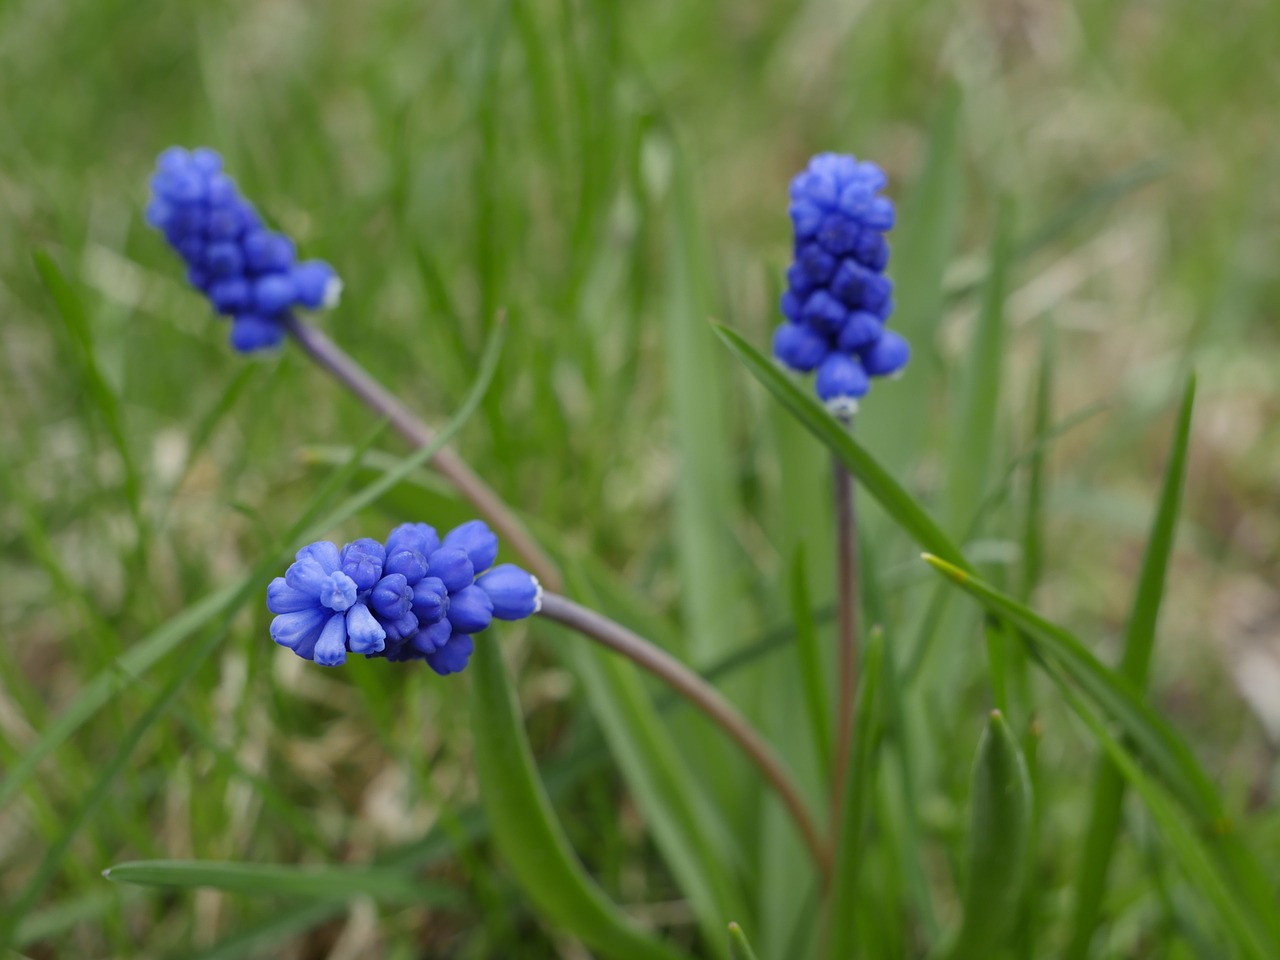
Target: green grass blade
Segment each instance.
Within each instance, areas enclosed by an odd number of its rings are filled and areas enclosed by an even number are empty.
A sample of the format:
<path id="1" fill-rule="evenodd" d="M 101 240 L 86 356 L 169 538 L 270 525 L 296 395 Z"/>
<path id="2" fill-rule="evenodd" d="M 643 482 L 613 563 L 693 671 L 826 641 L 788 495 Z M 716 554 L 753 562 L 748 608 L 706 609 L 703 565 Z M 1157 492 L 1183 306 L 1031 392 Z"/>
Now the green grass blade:
<path id="1" fill-rule="evenodd" d="M 668 283 L 664 304 L 666 360 L 669 371 L 670 407 L 680 465 L 676 486 L 674 537 L 683 591 L 681 597 L 688 647 L 685 653 L 691 662 L 702 665 L 732 648 L 739 634 L 740 609 L 735 571 L 739 554 L 729 540 L 735 486 L 725 438 L 725 394 L 720 358 L 703 322 L 712 311 L 706 280 L 714 273 L 702 241 L 686 175 L 681 171 L 675 178 L 667 227 Z"/>
<path id="2" fill-rule="evenodd" d="M 18 924 L 44 891 L 81 828 L 103 802 L 115 780 L 146 733 L 164 716 L 183 688 L 228 635 L 234 615 L 255 591 L 260 589 L 293 543 L 311 541 L 377 500 L 379 496 L 422 465 L 455 434 L 477 408 L 494 376 L 506 327 L 499 322 L 491 333 L 475 384 L 459 410 L 432 443 L 406 457 L 399 468 L 391 471 L 358 493 L 346 499 L 317 522 L 316 516 L 354 473 L 366 449 L 381 435 L 386 423 L 379 424 L 356 451 L 352 461 L 334 473 L 282 539 L 280 547 L 269 552 L 242 582 L 223 611 L 223 624 L 190 650 L 180 668 L 171 675 L 133 726 L 127 731 L 113 755 L 107 760 L 97 778 L 16 899 L 16 906 L 0 918 L 0 952 L 8 946 Z"/>
<path id="3" fill-rule="evenodd" d="M 11 769 L 0 783 L 0 810 L 6 805 L 34 772 L 39 763 L 96 714 L 110 699 L 112 695 L 143 674 L 195 632 L 225 611 L 234 601 L 250 580 L 248 576 L 195 603 L 151 633 L 125 654 L 110 668 L 101 672 L 80 689 L 76 697 Z M 489 339 L 476 381 L 470 393 L 431 446 L 412 454 L 393 465 L 389 463 L 367 487 L 315 528 L 320 535 L 393 489 L 415 473 L 469 418 L 492 379 L 501 350 L 505 328 L 499 324 Z M 362 450 L 347 450 L 346 465 L 359 464 Z"/>
<path id="4" fill-rule="evenodd" d="M 130 891 L 133 896 L 122 896 L 121 891 L 109 889 L 105 890 L 98 889 L 91 893 L 61 902 L 44 910 L 30 914 L 18 926 L 14 939 L 14 950 L 20 950 L 29 945 L 57 936 L 75 925 L 97 919 L 110 912 L 118 911 L 125 902 L 138 899 L 140 891 Z"/>
<path id="5" fill-rule="evenodd" d="M 933 556 L 925 555 L 926 562 L 972 596 L 991 613 L 1008 618 L 1031 638 L 1037 651 L 1051 658 L 1107 716 L 1122 727 L 1144 757 L 1159 770 L 1161 775 L 1192 813 L 1210 830 L 1222 830 L 1224 814 L 1214 786 L 1183 741 L 1168 723 L 1150 708 L 1127 679 L 1111 671 L 1096 658 L 1078 638 L 977 578 Z"/>
<path id="6" fill-rule="evenodd" d="M 1178 812 L 1176 802 L 1160 784 L 1148 776 L 1106 725 L 1055 672 L 1053 676 L 1066 700 L 1084 723 L 1116 769 L 1142 799 L 1198 894 L 1210 902 L 1222 924 L 1244 956 L 1257 960 L 1276 957 L 1280 948 L 1280 941 L 1266 929 L 1266 920 L 1259 922 L 1259 914 L 1251 915 L 1242 908 L 1240 898 L 1228 879 L 1223 876 L 1223 865 L 1207 846 L 1202 833 L 1187 824 Z M 1262 914 L 1262 918 L 1275 918 L 1274 902 L 1270 914 Z"/>
<path id="7" fill-rule="evenodd" d="M 344 907 L 338 900 L 325 903 L 283 909 L 279 915 L 227 938 L 206 951 L 182 960 L 220 960 L 242 957 L 251 947 L 274 944 L 328 920 Z M 379 858 L 374 866 L 399 871 L 418 870 L 441 861 L 455 852 L 460 842 L 480 843 L 489 837 L 489 823 L 478 806 L 471 806 L 460 812 L 456 819 L 466 827 L 462 839 L 438 829 L 423 839 L 407 845 Z M 566 794 L 588 777 L 607 768 L 612 759 L 602 737 L 596 733 L 588 735 L 570 752 L 547 766 L 544 777 L 548 794 L 554 800 Z M 793 637 L 788 625 L 770 631 L 714 664 L 701 675 L 710 682 L 728 676 L 781 649 Z M 676 694 L 671 693 L 657 699 L 656 708 L 662 714 L 688 707 L 688 702 Z M 814 618 L 823 624 L 832 618 L 828 609 Z"/>
<path id="8" fill-rule="evenodd" d="M 585 687 L 592 710 L 600 720 L 605 737 L 661 853 L 693 909 L 710 949 L 723 957 L 725 949 L 722 934 L 723 917 L 742 914 L 746 906 L 733 880 L 734 866 L 740 866 L 742 857 L 723 828 L 725 816 L 712 807 L 713 799 L 705 792 L 677 748 L 671 728 L 661 720 L 639 673 L 615 654 L 573 637 L 566 641 L 562 633 L 558 645 L 566 651 Z M 586 572 L 579 569 L 570 571 L 576 594 L 599 609 L 616 616 L 591 587 Z"/>
<path id="9" fill-rule="evenodd" d="M 103 871 L 104 878 L 118 883 L 175 889 L 206 888 L 245 894 L 293 897 L 331 897 L 343 899 L 366 896 L 385 901 L 448 907 L 460 906 L 466 900 L 455 887 L 439 882 L 426 882 L 395 871 L 364 868 L 346 868 L 327 866 L 300 866 L 191 860 L 150 860 L 120 863 Z"/>
<path id="10" fill-rule="evenodd" d="M 185 952 L 180 955 L 171 955 L 165 960 L 246 960 L 250 957 L 277 957 L 283 954 L 281 947 L 286 941 L 299 937 L 342 912 L 346 905 L 344 900 L 329 898 L 296 907 L 283 907 L 264 922 L 237 930 L 207 949 L 194 953 Z"/>
<path id="11" fill-rule="evenodd" d="M 900 383 L 892 385 L 893 403 L 868 403 L 858 417 L 858 429 L 864 441 L 893 471 L 902 471 L 917 457 L 930 410 L 930 382 L 940 371 L 940 361 L 933 346 L 944 309 L 944 278 L 958 227 L 964 192 L 961 97 L 959 86 L 950 83 L 941 96 L 931 124 L 923 169 L 904 195 L 901 225 L 895 232 L 894 250 L 889 269 L 894 279 L 898 305 L 891 324 L 912 343 L 915 354 Z"/>
<path id="12" fill-rule="evenodd" d="M 624 915 L 587 874 L 570 847 L 538 774 L 500 648 L 496 643 L 484 643 L 477 649 L 470 666 L 473 749 L 481 796 L 497 847 L 527 897 L 552 925 L 578 938 L 601 955 L 619 960 L 678 960 L 682 955 L 644 933 Z"/>
<path id="13" fill-rule="evenodd" d="M 75 345 L 80 377 L 86 394 L 102 418 L 119 456 L 124 470 L 124 490 L 131 513 L 140 530 L 139 542 L 146 540 L 142 533 L 147 527 L 142 509 L 142 487 L 139 473 L 126 437 L 122 408 L 119 398 L 99 366 L 94 351 L 91 326 L 76 291 L 63 275 L 50 256 L 42 250 L 33 254 L 36 268 L 44 284 L 51 295 Z"/>
<path id="14" fill-rule="evenodd" d="M 1176 534 L 1178 516 L 1185 478 L 1196 382 L 1193 374 L 1188 379 L 1183 393 L 1158 507 L 1149 536 L 1128 626 L 1120 671 L 1141 689 L 1147 685 L 1160 608 L 1163 599 L 1166 576 Z"/>
<path id="15" fill-rule="evenodd" d="M 728 924 L 730 957 L 734 960 L 758 960 L 754 951 L 740 925 L 736 921 Z"/>
<path id="16" fill-rule="evenodd" d="M 830 781 L 832 773 L 832 725 L 825 660 L 812 610 L 803 545 L 798 545 L 791 571 L 791 613 L 795 628 L 795 649 L 799 664 L 805 708 L 810 727 L 810 733 L 826 782 Z"/>
<path id="17" fill-rule="evenodd" d="M 1053 390 L 1055 365 L 1054 330 L 1052 324 L 1046 321 L 1041 334 L 1039 363 L 1033 409 L 1033 437 L 1027 459 L 1026 499 L 1023 517 L 1021 577 L 1018 596 L 1024 601 L 1029 600 L 1042 575 L 1044 559 L 1044 518 L 1046 449 L 1053 436 L 1052 426 Z"/>
<path id="18" fill-rule="evenodd" d="M 1032 824 L 1032 793 L 1027 767 L 1011 730 L 1000 711 L 993 711 L 980 741 L 973 771 L 970 830 L 967 859 L 967 877 L 963 898 L 963 918 L 959 935 L 948 955 L 951 960 L 986 960 L 1001 951 L 1016 917 L 1016 908 L 1025 883 Z"/>
<path id="19" fill-rule="evenodd" d="M 856 710 L 853 755 L 848 766 L 847 782 L 842 793 L 844 801 L 840 812 L 830 899 L 827 909 L 828 924 L 825 955 L 835 960 L 855 956 L 859 944 L 856 918 L 860 912 L 859 883 L 865 856 L 864 829 L 875 791 L 873 777 L 876 771 L 875 754 L 879 743 L 882 712 L 881 682 L 884 674 L 885 643 L 883 630 L 872 630 L 865 647 Z"/>
<path id="20" fill-rule="evenodd" d="M 1242 843 L 1228 818 L 1213 783 L 1175 729 L 1147 705 L 1136 687 L 1124 676 L 1109 670 L 1073 635 L 971 575 L 935 557 L 925 556 L 926 561 L 997 615 L 1006 617 L 1029 637 L 1034 651 L 1047 657 L 1075 683 L 1083 694 L 1119 728 L 1198 824 L 1205 836 L 1213 839 L 1216 852 L 1229 864 L 1237 895 L 1250 903 L 1254 916 L 1261 919 L 1272 938 L 1280 945 L 1280 917 L 1274 909 L 1274 894 L 1253 852 Z"/>
<path id="21" fill-rule="evenodd" d="M 1146 688 L 1169 560 L 1173 548 L 1186 467 L 1195 390 L 1194 376 L 1187 379 L 1159 501 L 1148 540 L 1127 630 L 1120 671 L 1140 691 Z M 1076 878 L 1072 936 L 1065 955 L 1069 960 L 1082 960 L 1087 957 L 1107 887 L 1107 878 L 1121 818 L 1125 782 L 1113 764 L 1104 761 L 1096 775 L 1082 864 Z"/>
<path id="22" fill-rule="evenodd" d="M 1013 216 L 1011 202 L 1001 203 L 991 247 L 991 264 L 986 283 L 983 305 L 972 335 L 968 361 L 959 372 L 960 381 L 947 455 L 947 517 L 950 531 L 958 537 L 969 528 L 975 506 L 980 502 L 987 487 L 995 439 L 998 434 L 999 397 L 1005 350 L 1005 329 L 1004 306 L 1012 257 Z"/>
<path id="23" fill-rule="evenodd" d="M 75 697 L 40 735 L 33 745 L 19 758 L 0 783 L 0 809 L 4 808 L 31 777 L 40 763 L 92 718 L 108 703 L 113 695 L 149 669 L 193 634 L 227 609 L 248 581 L 246 577 L 199 600 L 149 634 L 81 688 Z"/>
<path id="24" fill-rule="evenodd" d="M 940 527 L 866 450 L 855 441 L 811 394 L 802 390 L 780 369 L 737 332 L 720 324 L 712 324 L 716 332 L 752 375 L 804 426 L 833 452 L 857 479 L 862 486 L 919 545 L 962 569 L 969 569 L 968 563 Z"/>

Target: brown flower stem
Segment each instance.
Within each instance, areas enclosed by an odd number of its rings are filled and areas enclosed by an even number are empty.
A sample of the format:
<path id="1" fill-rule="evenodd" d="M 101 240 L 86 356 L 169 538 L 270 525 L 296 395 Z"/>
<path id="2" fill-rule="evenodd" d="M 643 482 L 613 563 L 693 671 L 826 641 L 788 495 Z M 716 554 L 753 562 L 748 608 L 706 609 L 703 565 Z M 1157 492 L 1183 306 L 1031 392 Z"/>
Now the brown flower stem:
<path id="1" fill-rule="evenodd" d="M 303 351 L 360 399 L 367 407 L 386 418 L 409 443 L 420 448 L 431 443 L 435 435 L 433 430 L 416 416 L 323 332 L 292 315 L 286 322 L 286 328 Z M 542 584 L 549 590 L 562 590 L 562 577 L 556 563 L 532 536 L 507 503 L 480 478 L 458 454 L 445 446 L 430 461 L 438 472 L 452 484 L 493 528 L 500 538 L 519 555 Z"/>

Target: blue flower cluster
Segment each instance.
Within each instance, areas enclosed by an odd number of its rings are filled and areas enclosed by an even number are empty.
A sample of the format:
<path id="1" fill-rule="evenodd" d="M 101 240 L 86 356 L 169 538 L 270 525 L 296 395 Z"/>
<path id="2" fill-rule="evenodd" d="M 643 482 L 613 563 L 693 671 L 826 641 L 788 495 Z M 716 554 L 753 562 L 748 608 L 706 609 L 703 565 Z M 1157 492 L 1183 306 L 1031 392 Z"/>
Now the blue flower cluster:
<path id="1" fill-rule="evenodd" d="M 892 283 L 884 274 L 890 250 L 883 234 L 894 226 L 896 212 L 890 199 L 877 195 L 888 181 L 878 166 L 846 155 L 825 153 L 815 156 L 790 185 L 790 212 L 795 234 L 794 260 L 787 273 L 788 286 L 779 306 L 787 321 L 777 328 L 773 342 L 774 356 L 787 367 L 803 374 L 817 370 L 816 391 L 830 410 L 840 416 L 850 416 L 869 389 L 869 376 L 887 376 L 899 373 L 909 360 L 910 348 L 902 337 L 884 326 L 893 309 Z"/>
<path id="2" fill-rule="evenodd" d="M 151 180 L 152 196 L 146 210 L 146 221 L 161 232 L 187 265 L 189 282 L 207 296 L 219 314 L 233 317 L 229 342 L 242 353 L 275 346 L 285 338 L 284 320 L 294 308 L 320 309 L 335 306 L 342 284 L 330 264 L 317 260 L 297 262 L 294 244 L 287 236 L 266 229 L 254 206 L 241 196 L 234 181 L 223 171 L 220 155 L 208 148 L 186 150 L 175 146 L 161 153 Z"/>
<path id="3" fill-rule="evenodd" d="M 516 621 L 537 613 L 541 606 L 542 590 L 535 577 L 511 563 L 492 567 L 498 550 L 498 538 L 478 519 L 454 528 L 441 540 L 434 528 L 424 523 L 407 523 L 393 529 L 384 544 L 368 537 L 339 548 L 325 540 L 302 548 L 284 575 L 273 580 L 267 591 L 267 608 L 276 615 L 270 628 L 273 640 L 299 656 L 329 667 L 345 663 L 347 652 L 396 661 L 422 659 L 440 676 L 458 672 L 465 667 L 473 650 L 472 635 L 487 628 L 493 618 Z"/>

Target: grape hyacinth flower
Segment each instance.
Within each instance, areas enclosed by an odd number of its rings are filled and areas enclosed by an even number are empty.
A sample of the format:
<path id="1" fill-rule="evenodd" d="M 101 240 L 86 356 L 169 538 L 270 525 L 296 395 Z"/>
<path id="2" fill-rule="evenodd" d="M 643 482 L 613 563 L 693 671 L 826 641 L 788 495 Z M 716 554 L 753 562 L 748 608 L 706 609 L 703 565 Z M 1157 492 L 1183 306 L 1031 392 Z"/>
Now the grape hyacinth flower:
<path id="1" fill-rule="evenodd" d="M 540 611 L 543 591 L 536 578 L 512 563 L 493 567 L 498 548 L 497 538 L 482 521 L 468 521 L 440 538 L 434 528 L 424 523 L 405 523 L 392 530 L 385 543 L 366 537 L 339 548 L 325 540 L 302 548 L 284 575 L 273 580 L 267 591 L 267 608 L 276 615 L 271 626 L 272 639 L 300 656 L 326 666 L 341 665 L 349 652 L 396 661 L 423 659 L 440 676 L 462 671 L 473 650 L 472 635 L 486 629 L 493 618 L 518 621 Z"/>
<path id="2" fill-rule="evenodd" d="M 816 155 L 790 185 L 790 214 L 794 228 L 794 260 L 787 272 L 787 288 L 779 304 L 786 321 L 776 329 L 772 346 L 777 361 L 799 373 L 817 372 L 815 387 L 820 398 L 837 417 L 851 416 L 869 389 L 869 377 L 898 375 L 909 360 L 909 345 L 899 334 L 884 327 L 893 310 L 892 283 L 884 274 L 890 251 L 884 235 L 895 223 L 895 209 L 890 199 L 878 195 L 888 181 L 877 165 L 846 155 L 827 153 Z"/>
<path id="3" fill-rule="evenodd" d="M 160 154 L 151 182 L 152 195 L 145 212 L 148 224 L 162 232 L 170 245 L 186 262 L 188 281 L 205 295 L 218 313 L 232 318 L 230 341 L 235 350 L 246 352 L 277 346 L 285 337 L 284 321 L 293 309 L 328 309 L 336 304 L 342 285 L 331 265 L 319 260 L 297 261 L 294 244 L 286 235 L 269 230 L 252 204 L 241 196 L 234 181 L 223 171 L 221 158 L 213 149 L 171 147 Z"/>

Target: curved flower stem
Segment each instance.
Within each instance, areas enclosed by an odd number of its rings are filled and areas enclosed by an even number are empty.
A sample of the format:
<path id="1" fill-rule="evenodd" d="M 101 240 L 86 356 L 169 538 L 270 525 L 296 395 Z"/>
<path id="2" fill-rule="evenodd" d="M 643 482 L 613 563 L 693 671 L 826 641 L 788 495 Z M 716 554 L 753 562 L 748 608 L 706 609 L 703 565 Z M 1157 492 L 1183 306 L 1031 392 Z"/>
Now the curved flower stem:
<path id="1" fill-rule="evenodd" d="M 405 407 L 402 403 L 320 330 L 291 315 L 285 323 L 286 328 L 304 352 L 345 386 L 372 410 L 386 417 L 395 429 L 410 443 L 420 448 L 432 443 L 434 431 Z M 448 446 L 435 454 L 430 462 L 477 510 L 524 561 L 545 587 L 554 590 L 562 589 L 562 578 L 556 563 L 536 541 L 506 503 Z"/>
<path id="2" fill-rule="evenodd" d="M 543 597 L 540 615 L 568 627 L 622 655 L 656 676 L 696 707 L 732 739 L 772 786 L 784 803 L 810 851 L 825 881 L 830 872 L 830 855 L 813 819 L 792 778 L 771 748 L 730 703 L 711 685 L 685 665 L 654 644 L 604 616 L 553 592 L 546 592 Z"/>
<path id="3" fill-rule="evenodd" d="M 837 727 L 833 770 L 831 814 L 833 827 L 840 819 L 849 759 L 853 744 L 858 654 L 858 625 L 856 517 L 852 476 L 842 462 L 833 456 L 833 482 L 837 543 L 837 631 L 839 664 L 838 668 Z M 851 426 L 851 421 L 845 420 L 846 429 Z"/>

